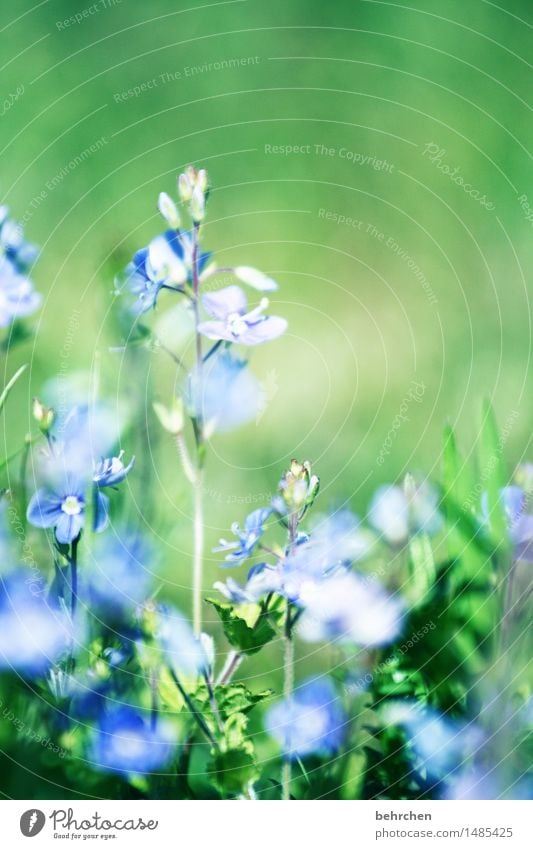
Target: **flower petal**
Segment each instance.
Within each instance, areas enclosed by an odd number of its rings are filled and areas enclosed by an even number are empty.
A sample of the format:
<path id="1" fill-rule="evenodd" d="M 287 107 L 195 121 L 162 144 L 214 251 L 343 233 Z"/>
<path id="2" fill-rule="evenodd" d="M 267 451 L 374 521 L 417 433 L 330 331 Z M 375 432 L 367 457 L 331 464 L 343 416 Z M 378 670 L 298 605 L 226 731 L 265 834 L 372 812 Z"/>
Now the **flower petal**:
<path id="1" fill-rule="evenodd" d="M 247 307 L 247 300 L 243 291 L 240 287 L 232 285 L 217 291 L 204 294 L 202 300 L 203 305 L 210 316 L 221 321 L 225 321 L 231 314 L 245 314 Z"/>
<path id="2" fill-rule="evenodd" d="M 30 523 L 36 527 L 43 528 L 48 528 L 54 526 L 62 514 L 61 506 L 62 498 L 55 493 L 45 489 L 40 489 L 32 496 L 27 509 L 27 518 Z"/>

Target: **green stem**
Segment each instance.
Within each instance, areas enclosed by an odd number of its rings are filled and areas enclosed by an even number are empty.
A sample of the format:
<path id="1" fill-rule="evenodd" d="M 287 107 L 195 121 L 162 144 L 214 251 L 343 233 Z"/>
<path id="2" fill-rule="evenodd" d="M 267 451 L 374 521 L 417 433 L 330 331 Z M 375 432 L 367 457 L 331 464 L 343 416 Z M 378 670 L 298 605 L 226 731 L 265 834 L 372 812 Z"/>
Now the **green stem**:
<path id="1" fill-rule="evenodd" d="M 284 698 L 288 703 L 292 700 L 294 685 L 294 645 L 292 635 L 290 609 L 290 605 L 288 601 L 285 624 L 284 647 Z M 285 754 L 282 767 L 282 800 L 290 800 L 290 789 L 292 774 L 292 767 L 290 757 Z"/>
<path id="2" fill-rule="evenodd" d="M 76 612 L 77 596 L 78 573 L 77 571 L 77 551 L 79 540 L 79 535 L 71 544 L 71 554 L 70 558 L 71 576 L 71 612 L 72 618 L 74 621 L 75 610 Z"/>
<path id="3" fill-rule="evenodd" d="M 194 527 L 193 531 L 194 537 L 193 570 L 193 629 L 196 637 L 200 636 L 202 629 L 202 597 L 204 528 L 203 507 L 203 476 L 201 470 L 198 470 L 197 477 L 194 487 L 194 517 L 193 519 Z"/>
<path id="4" fill-rule="evenodd" d="M 170 675 L 174 683 L 183 699 L 191 714 L 206 737 L 214 748 L 218 748 L 218 744 L 213 734 L 192 700 L 184 688 L 173 669 L 169 668 Z"/>

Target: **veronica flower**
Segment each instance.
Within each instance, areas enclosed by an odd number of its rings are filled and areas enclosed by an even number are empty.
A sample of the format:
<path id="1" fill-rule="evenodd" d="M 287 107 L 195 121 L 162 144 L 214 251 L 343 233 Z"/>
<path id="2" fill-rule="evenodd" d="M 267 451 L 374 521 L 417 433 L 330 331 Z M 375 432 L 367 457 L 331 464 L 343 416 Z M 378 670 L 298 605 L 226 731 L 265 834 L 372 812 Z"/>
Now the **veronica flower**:
<path id="1" fill-rule="evenodd" d="M 40 306 L 42 300 L 41 295 L 34 290 L 31 280 L 19 271 L 9 257 L 0 255 L 0 327 L 8 326 L 14 319 L 25 317 L 31 314 Z"/>
<path id="2" fill-rule="evenodd" d="M 302 638 L 313 642 L 322 640 L 337 639 L 368 647 L 379 646 L 390 642 L 398 635 L 402 623 L 403 605 L 396 599 L 388 594 L 377 582 L 366 580 L 360 575 L 341 570 L 325 580 L 304 582 L 299 587 L 298 603 L 305 609 L 300 621 L 299 634 Z"/>
<path id="3" fill-rule="evenodd" d="M 135 462 L 135 457 L 133 457 L 128 465 L 125 465 L 122 460 L 124 453 L 122 449 L 118 456 L 101 460 L 96 466 L 93 477 L 94 483 L 99 487 L 103 487 L 116 486 L 124 480 L 131 470 Z"/>
<path id="4" fill-rule="evenodd" d="M 77 538 L 84 526 L 86 505 L 85 496 L 85 486 L 83 481 L 67 478 L 63 487 L 59 489 L 52 489 L 44 487 L 36 491 L 30 500 L 27 510 L 27 520 L 37 528 L 54 528 L 58 543 L 69 544 Z M 103 530 L 97 524 L 94 530 Z"/>
<path id="5" fill-rule="evenodd" d="M 287 323 L 285 319 L 279 317 L 262 315 L 264 311 L 268 306 L 268 299 L 263 298 L 259 306 L 248 312 L 246 296 L 240 287 L 232 285 L 218 291 L 205 294 L 202 299 L 203 306 L 209 315 L 216 320 L 201 322 L 198 327 L 199 332 L 208 338 L 214 340 L 221 340 L 241 344 L 247 346 L 254 346 L 274 339 L 280 336 L 287 328 Z"/>
<path id="6" fill-rule="evenodd" d="M 147 248 L 137 251 L 132 261 L 125 270 L 125 286 L 135 297 L 133 311 L 137 314 L 142 314 L 155 307 L 159 293 L 164 288 L 171 289 L 180 292 L 184 292 L 184 284 L 192 280 L 193 250 L 193 238 L 191 233 L 168 230 L 151 241 Z M 199 274 L 210 259 L 210 253 L 200 253 L 197 260 Z"/>
<path id="7" fill-rule="evenodd" d="M 291 758 L 300 758 L 315 753 L 331 754 L 339 748 L 344 738 L 346 717 L 332 683 L 328 678 L 321 680 L 310 680 L 301 686 L 292 698 L 277 703 L 268 710 L 265 722 L 268 733 L 277 741 L 286 757 Z"/>
<path id="8" fill-rule="evenodd" d="M 241 562 L 252 555 L 264 532 L 264 524 L 272 513 L 272 508 L 259 508 L 248 515 L 245 520 L 244 529 L 241 530 L 238 523 L 234 523 L 231 529 L 233 534 L 238 537 L 238 542 L 231 542 L 221 539 L 219 546 L 212 550 L 215 552 L 222 552 L 226 551 L 231 552 L 225 556 L 225 560 L 232 564 Z"/>
<path id="9" fill-rule="evenodd" d="M 8 258 L 19 272 L 25 273 L 38 257 L 38 250 L 36 246 L 27 242 L 24 238 L 22 226 L 13 220 L 9 215 L 9 210 L 5 205 L 0 208 L 0 256 L 4 256 Z"/>
<path id="10" fill-rule="evenodd" d="M 509 537 L 514 547 L 514 559 L 533 563 L 533 515 L 526 512 L 528 500 L 523 489 L 518 486 L 508 486 L 503 488 L 500 493 L 500 499 L 507 523 Z M 485 522 L 489 521 L 488 495 L 484 492 L 481 499 L 482 517 Z"/>
<path id="11" fill-rule="evenodd" d="M 31 584 L 35 582 L 30 574 L 20 570 L 0 579 L 0 668 L 15 669 L 32 676 L 42 674 L 57 661 L 70 645 L 73 635 L 71 623 L 61 611 L 50 606 L 44 594 L 34 594 Z"/>
<path id="12" fill-rule="evenodd" d="M 109 771 L 126 774 L 143 774 L 153 772 L 164 766 L 172 757 L 175 745 L 175 736 L 170 725 L 159 721 L 155 728 L 146 722 L 141 714 L 132 708 L 123 706 L 103 715 L 97 728 L 93 729 L 90 753 L 90 757 L 98 768 Z"/>
<path id="13" fill-rule="evenodd" d="M 246 585 L 242 586 L 233 578 L 229 578 L 224 582 L 215 582 L 214 587 L 230 601 L 236 604 L 251 603 L 256 603 L 269 593 L 274 592 L 284 596 L 284 587 L 281 570 L 262 562 L 253 567 L 248 574 Z"/>
<path id="14" fill-rule="evenodd" d="M 414 487 L 412 494 L 408 498 L 401 486 L 386 485 L 379 487 L 372 500 L 369 511 L 369 521 L 390 545 L 401 545 L 407 542 L 410 533 L 423 532 L 433 535 L 438 532 L 442 524 L 442 520 L 438 510 L 438 496 L 435 490 L 428 483 L 424 482 Z"/>
<path id="15" fill-rule="evenodd" d="M 262 401 L 262 393 L 258 382 L 248 368 L 245 360 L 235 358 L 226 350 L 212 356 L 200 369 L 195 368 L 189 378 L 187 394 L 187 405 L 192 416 L 203 422 L 210 432 L 216 431 L 221 432 L 229 431 L 255 419 Z"/>

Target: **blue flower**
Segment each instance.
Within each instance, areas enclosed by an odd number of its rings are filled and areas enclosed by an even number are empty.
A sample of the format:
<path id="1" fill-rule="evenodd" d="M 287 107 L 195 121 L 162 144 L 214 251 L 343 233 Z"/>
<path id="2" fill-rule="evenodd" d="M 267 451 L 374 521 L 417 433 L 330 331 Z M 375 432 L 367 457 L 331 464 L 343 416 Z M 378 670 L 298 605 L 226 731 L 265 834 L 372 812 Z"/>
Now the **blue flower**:
<path id="1" fill-rule="evenodd" d="M 132 308 L 134 313 L 141 314 L 155 307 L 160 291 L 165 288 L 180 292 L 184 292 L 184 284 L 191 281 L 193 260 L 193 239 L 191 233 L 168 230 L 151 241 L 148 247 L 137 251 L 132 261 L 125 270 L 126 279 L 123 287 L 136 297 Z M 197 261 L 199 274 L 210 259 L 210 253 L 200 253 Z"/>
<path id="2" fill-rule="evenodd" d="M 256 379 L 247 367 L 247 362 L 233 357 L 227 350 L 213 355 L 200 369 L 196 369 L 190 374 L 187 396 L 187 405 L 192 416 L 203 422 L 208 432 L 227 432 L 256 418 L 262 399 L 262 392 Z"/>
<path id="3" fill-rule="evenodd" d="M 102 716 L 98 726 L 93 730 L 90 752 L 90 758 L 98 768 L 113 772 L 132 775 L 151 773 L 163 767 L 173 756 L 175 745 L 175 736 L 170 725 L 160 722 L 153 728 L 144 719 L 140 713 L 129 707 L 119 707 Z"/>
<path id="4" fill-rule="evenodd" d="M 6 327 L 15 319 L 25 317 L 33 313 L 40 306 L 42 299 L 40 294 L 36 292 L 30 279 L 20 272 L 8 257 L 0 255 L 0 327 Z"/>
<path id="5" fill-rule="evenodd" d="M 5 205 L 0 208 L 0 257 L 5 255 L 11 262 L 16 270 L 24 274 L 36 260 L 38 255 L 38 250 L 36 246 L 25 241 L 22 226 L 12 219 L 9 215 L 9 210 Z"/>
<path id="6" fill-rule="evenodd" d="M 476 754 L 484 744 L 485 736 L 482 730 L 472 722 L 450 719 L 428 707 L 423 709 L 415 702 L 390 702 L 385 709 L 383 715 L 386 723 L 403 725 L 406 729 L 415 758 L 416 767 L 419 772 L 427 773 L 434 779 L 443 780 L 450 774 L 455 772 L 464 760 Z"/>
<path id="7" fill-rule="evenodd" d="M 84 487 L 82 483 L 73 480 L 66 482 L 64 488 L 58 490 L 54 490 L 44 487 L 36 491 L 30 500 L 27 510 L 27 520 L 37 528 L 54 528 L 58 542 L 64 544 L 69 544 L 78 537 L 84 525 L 86 505 Z"/>
<path id="8" fill-rule="evenodd" d="M 43 594 L 35 594 L 35 580 L 30 573 L 21 570 L 0 578 L 0 668 L 17 670 L 31 676 L 41 675 L 58 660 L 71 644 L 73 636 L 72 626 L 66 615 L 61 611 L 50 606 Z"/>
<path id="9" fill-rule="evenodd" d="M 284 585 L 280 569 L 262 562 L 253 567 L 248 574 L 246 585 L 242 586 L 233 578 L 229 578 L 224 582 L 217 582 L 212 586 L 234 604 L 256 603 L 269 593 L 274 592 L 280 595 L 284 595 Z"/>
<path id="10" fill-rule="evenodd" d="M 367 647 L 379 646 L 391 642 L 400 632 L 403 615 L 403 604 L 388 593 L 376 582 L 342 569 L 321 581 L 311 580 L 301 582 L 298 586 L 298 603 L 304 610 L 299 627 L 299 634 L 302 638 L 311 642 L 334 639 Z"/>
<path id="11" fill-rule="evenodd" d="M 264 310 L 268 307 L 268 299 L 263 298 L 259 306 L 248 312 L 246 296 L 240 287 L 232 285 L 218 291 L 205 294 L 202 299 L 203 306 L 214 321 L 201 322 L 198 327 L 199 332 L 210 339 L 236 343 L 248 346 L 254 346 L 274 339 L 280 336 L 287 328 L 287 321 L 281 317 L 263 315 Z"/>
<path id="12" fill-rule="evenodd" d="M 374 527 L 390 545 L 401 545 L 407 542 L 410 533 L 424 532 L 432 535 L 438 532 L 442 524 L 442 520 L 438 510 L 438 496 L 435 490 L 428 483 L 424 482 L 414 487 L 412 495 L 408 498 L 403 488 L 398 486 L 386 485 L 379 487 L 373 497 L 369 511 L 369 520 Z"/>
<path id="13" fill-rule="evenodd" d="M 103 487 L 116 486 L 124 480 L 131 470 L 135 462 L 135 457 L 133 457 L 128 465 L 125 465 L 122 460 L 125 451 L 120 451 L 119 455 L 115 457 L 103 459 L 97 464 L 94 472 L 93 479 L 94 483 L 99 487 Z"/>
<path id="14" fill-rule="evenodd" d="M 524 491 L 521 487 L 514 485 L 502 488 L 500 492 L 500 499 L 507 523 L 509 537 L 514 547 L 514 559 L 533 563 L 533 516 L 526 512 L 528 500 Z M 489 523 L 489 516 L 488 497 L 485 491 L 481 497 L 482 520 Z"/>
<path id="15" fill-rule="evenodd" d="M 332 682 L 328 679 L 322 680 L 310 680 L 302 685 L 291 699 L 279 702 L 269 709 L 266 716 L 266 727 L 269 734 L 277 741 L 286 757 L 299 758 L 315 753 L 331 754 L 339 748 L 344 738 L 346 723 L 346 717 Z"/>
<path id="16" fill-rule="evenodd" d="M 238 537 L 239 542 L 228 542 L 223 539 L 220 540 L 220 545 L 215 548 L 213 552 L 218 552 L 229 551 L 225 558 L 230 564 L 238 563 L 246 559 L 252 555 L 264 532 L 264 524 L 273 512 L 271 507 L 257 509 L 246 517 L 243 531 L 237 523 L 234 523 L 231 528 L 234 535 Z"/>
<path id="17" fill-rule="evenodd" d="M 92 549 L 92 562 L 84 568 L 83 582 L 84 588 L 82 592 L 86 594 L 90 605 L 107 615 L 118 616 L 131 613 L 150 593 L 153 579 L 153 565 L 155 554 L 151 546 L 139 534 L 126 531 L 122 536 L 107 536 L 96 541 Z"/>
<path id="18" fill-rule="evenodd" d="M 39 528 L 54 528 L 58 542 L 68 544 L 77 538 L 84 526 L 85 520 L 87 481 L 68 473 L 63 476 L 64 483 L 58 487 L 43 487 L 36 491 L 28 504 L 27 517 L 29 522 Z M 93 490 L 92 494 L 94 512 L 93 531 L 102 532 L 108 524 L 109 497 L 99 490 L 104 487 L 114 486 L 122 481 L 133 467 L 134 457 L 127 467 L 122 463 L 121 456 L 104 459 L 98 463 L 92 476 Z"/>

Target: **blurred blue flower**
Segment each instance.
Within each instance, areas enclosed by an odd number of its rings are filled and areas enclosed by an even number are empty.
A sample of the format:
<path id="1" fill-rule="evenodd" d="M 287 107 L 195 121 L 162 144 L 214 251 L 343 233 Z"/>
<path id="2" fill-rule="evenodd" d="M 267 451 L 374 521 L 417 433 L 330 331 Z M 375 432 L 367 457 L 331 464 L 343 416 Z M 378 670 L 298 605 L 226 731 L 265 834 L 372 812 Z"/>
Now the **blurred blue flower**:
<path id="1" fill-rule="evenodd" d="M 36 594 L 32 591 L 35 581 L 30 573 L 20 570 L 0 578 L 0 669 L 14 669 L 31 676 L 41 675 L 58 660 L 70 645 L 73 637 L 72 626 L 69 619 L 61 610 L 51 607 L 43 594 Z"/>
<path id="2" fill-rule="evenodd" d="M 200 370 L 196 368 L 190 375 L 187 394 L 187 404 L 190 414 L 203 422 L 208 432 L 227 432 L 255 419 L 262 403 L 262 391 L 256 379 L 248 368 L 245 360 L 235 358 L 227 351 L 221 351 L 205 362 Z"/>
<path id="3" fill-rule="evenodd" d="M 214 587 L 231 602 L 236 604 L 249 603 L 256 603 L 270 592 L 275 592 L 281 595 L 285 593 L 280 569 L 262 562 L 253 567 L 248 574 L 246 585 L 242 586 L 233 578 L 229 578 L 224 582 L 215 582 Z"/>
<path id="4" fill-rule="evenodd" d="M 104 770 L 125 774 L 142 774 L 154 772 L 168 763 L 174 753 L 175 737 L 171 725 L 159 721 L 155 728 L 150 726 L 139 712 L 129 707 L 118 707 L 103 715 L 97 727 L 93 729 L 89 756 L 95 766 Z"/>
<path id="5" fill-rule="evenodd" d="M 500 495 L 501 502 L 507 523 L 509 537 L 514 547 L 514 559 L 533 563 L 533 516 L 527 512 L 528 500 L 524 491 L 521 487 L 513 485 L 502 488 Z M 483 492 L 481 499 L 482 518 L 484 522 L 489 523 L 489 517 L 488 494 Z"/>
<path id="6" fill-rule="evenodd" d="M 232 565 L 235 563 L 239 563 L 252 555 L 264 532 L 264 525 L 267 520 L 272 514 L 272 508 L 257 508 L 246 517 L 243 530 L 237 523 L 233 524 L 231 529 L 233 534 L 238 537 L 238 542 L 229 542 L 223 539 L 220 540 L 220 544 L 212 551 L 216 552 L 231 552 L 225 556 L 225 560 Z"/>
<path id="7" fill-rule="evenodd" d="M 268 732 L 279 744 L 285 756 L 289 758 L 300 758 L 315 753 L 331 754 L 337 750 L 342 743 L 345 733 L 346 717 L 339 698 L 330 679 L 315 680 L 311 679 L 300 687 L 291 699 L 281 701 L 271 707 L 266 714 L 265 724 Z"/>
<path id="8" fill-rule="evenodd" d="M 115 529 L 115 535 L 102 537 L 92 545 L 92 562 L 84 568 L 82 594 L 85 594 L 90 605 L 102 614 L 116 616 L 130 614 L 149 594 L 152 586 L 155 555 L 153 548 L 144 538 L 129 530 L 118 536 Z"/>
<path id="9" fill-rule="evenodd" d="M 403 604 L 397 599 L 387 593 L 377 582 L 344 570 L 339 570 L 323 581 L 310 580 L 301 583 L 298 589 L 298 604 L 305 609 L 300 621 L 298 634 L 304 639 L 311 642 L 333 639 L 337 639 L 368 647 L 383 645 L 392 641 L 400 632 L 403 616 Z"/>
<path id="10" fill-rule="evenodd" d="M 385 720 L 388 724 L 398 724 L 404 726 L 409 737 L 411 746 L 415 754 L 417 770 L 425 772 L 433 779 L 444 780 L 461 766 L 462 762 L 478 752 L 484 744 L 485 736 L 482 730 L 475 724 L 445 717 L 429 707 L 422 709 L 420 705 L 414 702 L 391 702 L 383 712 Z"/>
<path id="11" fill-rule="evenodd" d="M 11 260 L 6 256 L 0 254 L 0 327 L 7 327 L 14 319 L 26 317 L 31 314 L 40 306 L 42 299 L 41 295 L 35 291 L 31 280 L 19 271 Z"/>
<path id="12" fill-rule="evenodd" d="M 0 257 L 5 256 L 13 265 L 18 272 L 25 273 L 36 260 L 39 252 L 37 247 L 24 239 L 23 229 L 21 225 L 12 219 L 9 215 L 9 209 L 5 206 L 0 206 Z"/>
<path id="13" fill-rule="evenodd" d="M 390 545 L 401 545 L 407 542 L 410 533 L 424 532 L 433 535 L 439 531 L 442 525 L 442 519 L 438 509 L 439 498 L 435 489 L 426 481 L 414 486 L 412 493 L 408 498 L 401 486 L 385 485 L 378 488 L 372 500 L 369 510 L 369 521 Z"/>
<path id="14" fill-rule="evenodd" d="M 200 640 L 195 637 L 189 623 L 179 612 L 165 605 L 159 612 L 157 634 L 158 639 L 165 653 L 168 665 L 178 675 L 183 675 L 195 677 L 204 671 L 208 665 L 208 660 Z"/>
<path id="15" fill-rule="evenodd" d="M 272 340 L 280 336 L 287 329 L 287 323 L 285 319 L 279 317 L 262 315 L 268 304 L 268 300 L 264 297 L 259 306 L 247 313 L 247 298 L 240 287 L 232 285 L 218 291 L 205 294 L 202 299 L 204 307 L 210 316 L 216 320 L 201 322 L 198 327 L 199 332 L 210 339 L 236 343 L 248 346 L 252 346 Z"/>

